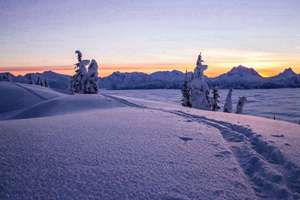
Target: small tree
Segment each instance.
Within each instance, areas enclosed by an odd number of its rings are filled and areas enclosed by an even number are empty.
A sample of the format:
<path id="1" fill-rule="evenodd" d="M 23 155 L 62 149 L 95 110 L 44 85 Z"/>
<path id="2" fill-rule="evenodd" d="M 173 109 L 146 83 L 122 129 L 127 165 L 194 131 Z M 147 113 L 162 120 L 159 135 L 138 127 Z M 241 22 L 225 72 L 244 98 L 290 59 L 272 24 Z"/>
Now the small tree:
<path id="1" fill-rule="evenodd" d="M 33 81 L 32 74 L 29 74 L 28 79 L 28 84 L 33 84 Z"/>
<path id="2" fill-rule="evenodd" d="M 93 59 L 92 59 L 88 68 L 87 78 L 85 88 L 85 93 L 92 94 L 97 94 L 98 92 L 98 66 L 97 62 Z"/>
<path id="3" fill-rule="evenodd" d="M 79 65 L 80 61 L 78 60 L 81 60 L 81 56 L 77 55 L 78 63 L 76 63 L 74 69 L 75 69 L 75 73 L 72 77 L 71 84 L 71 92 L 74 93 L 79 93 L 79 84 L 80 86 L 79 78 L 80 74 L 79 76 Z M 74 52 L 77 53 L 77 51 Z"/>
<path id="4" fill-rule="evenodd" d="M 232 112 L 232 89 L 230 89 L 227 95 L 224 106 L 224 110 L 222 111 L 230 113 Z"/>
<path id="5" fill-rule="evenodd" d="M 212 104 L 212 110 L 214 111 L 218 111 L 220 108 L 219 104 L 218 106 L 220 96 L 219 95 L 217 88 L 214 87 L 212 93 L 213 93 Z"/>
<path id="6" fill-rule="evenodd" d="M 182 105 L 184 106 L 191 107 L 190 98 L 190 90 L 189 81 L 187 75 L 187 70 L 185 74 L 185 79 L 183 85 L 183 87 L 181 91 L 182 91 Z"/>
<path id="7" fill-rule="evenodd" d="M 248 99 L 244 96 L 241 97 L 240 96 L 237 104 L 236 113 L 238 114 L 242 114 L 243 112 L 243 108 L 247 100 Z"/>
<path id="8" fill-rule="evenodd" d="M 75 53 L 77 56 L 78 63 L 75 64 L 75 73 L 72 77 L 71 84 L 71 92 L 74 93 L 84 93 L 84 79 L 86 75 L 85 63 L 85 62 L 82 61 L 82 53 L 78 50 L 76 50 Z"/>

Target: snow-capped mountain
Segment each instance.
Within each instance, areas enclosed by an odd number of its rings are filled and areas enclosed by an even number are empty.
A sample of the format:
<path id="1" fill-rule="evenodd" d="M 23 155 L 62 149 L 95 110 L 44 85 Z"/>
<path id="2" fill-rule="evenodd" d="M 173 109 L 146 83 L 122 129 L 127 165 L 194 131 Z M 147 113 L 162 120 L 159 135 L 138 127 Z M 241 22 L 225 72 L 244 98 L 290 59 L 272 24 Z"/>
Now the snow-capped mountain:
<path id="1" fill-rule="evenodd" d="M 219 79 L 237 79 L 248 80 L 261 79 L 262 77 L 252 68 L 248 68 L 244 66 L 240 65 L 236 67 L 234 67 L 228 72 L 217 77 Z"/>
<path id="2" fill-rule="evenodd" d="M 48 82 L 49 87 L 53 88 L 59 91 L 68 91 L 69 93 L 70 84 L 71 80 L 71 76 L 66 75 L 57 73 L 55 72 L 50 71 L 46 71 L 41 74 Z"/>
<path id="3" fill-rule="evenodd" d="M 281 73 L 274 77 L 272 78 L 277 78 L 281 79 L 294 77 L 298 75 L 291 69 L 293 68 L 288 68 L 286 69 L 282 72 Z"/>
<path id="4" fill-rule="evenodd" d="M 67 93 L 69 92 L 71 77 L 67 75 L 61 74 L 54 72 L 50 71 L 46 71 L 42 73 L 28 73 L 23 76 L 19 75 L 20 76 L 15 76 L 12 74 L 8 72 L 0 73 L 0 81 L 9 81 L 23 83 L 31 84 L 32 79 L 36 79 L 36 77 L 41 77 L 46 80 L 50 88 L 54 89 L 61 92 Z"/>
<path id="5" fill-rule="evenodd" d="M 226 73 L 214 78 L 207 78 L 208 83 L 211 87 L 226 88 L 242 89 L 265 88 L 275 88 L 296 87 L 300 87 L 300 75 L 296 74 L 291 68 L 288 68 L 276 76 L 266 78 L 259 75 L 254 69 L 240 65 L 233 68 Z M 127 73 L 115 72 L 109 76 L 100 79 L 99 84 L 100 88 L 113 89 L 181 89 L 185 77 L 185 73 L 175 70 L 171 71 L 160 71 L 149 74 L 138 72 Z M 24 83 L 28 83 L 28 77 L 36 74 L 46 79 L 50 87 L 56 90 L 65 92 L 69 91 L 70 86 L 71 76 L 57 73 L 50 71 L 46 71 L 42 73 L 33 73 L 22 76 L 14 76 L 9 73 L 0 73 L 0 80 L 7 80 Z M 187 72 L 188 79 L 192 76 L 192 72 Z"/>
<path id="6" fill-rule="evenodd" d="M 284 71 L 277 75 L 273 77 L 265 78 L 263 85 L 260 87 L 267 88 L 289 88 L 287 87 L 291 88 L 300 87 L 300 75 L 298 75 L 290 68 L 288 68 L 284 70 Z"/>
<path id="7" fill-rule="evenodd" d="M 253 68 L 248 68 L 244 66 L 240 65 L 236 67 L 233 67 L 230 71 L 215 78 L 211 78 L 209 81 L 211 85 L 216 86 L 220 88 L 255 88 L 259 87 L 262 81 L 263 81 L 263 77 L 258 74 Z"/>
<path id="8" fill-rule="evenodd" d="M 171 88 L 181 88 L 182 83 L 184 79 L 185 74 L 179 71 L 174 70 L 172 71 L 162 71 L 151 73 L 153 74 L 148 74 L 139 72 L 127 73 L 115 72 L 111 75 L 102 79 L 100 82 L 100 87 L 110 89 L 148 89 Z"/>
<path id="9" fill-rule="evenodd" d="M 226 88 L 242 89 L 265 88 L 272 88 L 295 87 L 300 87 L 300 76 L 293 72 L 291 68 L 285 70 L 277 76 L 267 78 L 263 77 L 252 68 L 245 67 L 245 66 L 240 65 L 233 68 L 228 72 L 214 78 L 207 78 L 208 83 L 211 87 Z M 99 87 L 110 89 L 150 89 L 167 88 L 178 89 L 182 87 L 182 84 L 186 74 L 179 71 L 174 70 L 172 71 L 165 71 L 155 72 L 151 74 L 139 73 L 136 72 L 132 73 L 126 73 L 116 72 L 109 76 L 102 79 Z M 192 72 L 188 72 L 188 77 L 192 76 Z"/>

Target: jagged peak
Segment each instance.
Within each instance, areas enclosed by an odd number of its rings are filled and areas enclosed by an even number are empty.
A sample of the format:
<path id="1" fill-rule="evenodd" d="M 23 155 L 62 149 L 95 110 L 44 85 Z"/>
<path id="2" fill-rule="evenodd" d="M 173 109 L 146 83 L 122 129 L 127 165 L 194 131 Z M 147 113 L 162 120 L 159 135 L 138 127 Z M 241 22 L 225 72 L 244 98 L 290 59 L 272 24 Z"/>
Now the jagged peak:
<path id="1" fill-rule="evenodd" d="M 289 68 L 283 69 L 285 70 L 278 75 L 280 76 L 293 76 L 297 75 L 290 66 Z"/>
<path id="2" fill-rule="evenodd" d="M 239 65 L 234 67 L 228 72 L 226 73 L 229 74 L 249 74 L 253 75 L 261 77 L 260 76 L 260 74 L 253 68 L 248 67 L 241 65 Z"/>

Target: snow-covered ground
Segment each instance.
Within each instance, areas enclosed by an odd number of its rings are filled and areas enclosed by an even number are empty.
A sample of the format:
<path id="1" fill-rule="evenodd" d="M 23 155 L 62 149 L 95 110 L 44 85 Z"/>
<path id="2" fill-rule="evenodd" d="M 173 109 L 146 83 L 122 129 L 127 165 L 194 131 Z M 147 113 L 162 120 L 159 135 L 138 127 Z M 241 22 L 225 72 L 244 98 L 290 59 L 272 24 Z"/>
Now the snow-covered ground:
<path id="1" fill-rule="evenodd" d="M 250 116 L 204 111 L 186 108 L 174 103 L 131 97 L 104 91 L 99 95 L 65 95 L 37 86 L 0 82 L 0 94 L 10 94 L 10 96 L 1 96 L 0 117 L 5 120 L 0 121 L 0 199 L 161 199 L 165 200 L 208 199 L 300 199 L 300 194 L 300 126 L 292 123 Z"/>
<path id="2" fill-rule="evenodd" d="M 234 110 L 240 96 L 244 96 L 248 98 L 244 108 L 244 113 L 246 114 L 265 117 L 273 119 L 275 115 L 276 119 L 284 120 L 296 123 L 300 123 L 300 88 L 282 88 L 280 89 L 262 89 L 240 90 L 233 90 L 232 98 L 234 106 Z M 180 90 L 170 89 L 157 89 L 155 90 L 107 90 L 104 92 L 114 95 L 118 95 L 130 97 L 133 97 L 170 103 L 177 104 L 181 103 L 182 95 Z M 226 97 L 229 90 L 219 90 L 220 96 L 220 104 L 222 108 Z"/>

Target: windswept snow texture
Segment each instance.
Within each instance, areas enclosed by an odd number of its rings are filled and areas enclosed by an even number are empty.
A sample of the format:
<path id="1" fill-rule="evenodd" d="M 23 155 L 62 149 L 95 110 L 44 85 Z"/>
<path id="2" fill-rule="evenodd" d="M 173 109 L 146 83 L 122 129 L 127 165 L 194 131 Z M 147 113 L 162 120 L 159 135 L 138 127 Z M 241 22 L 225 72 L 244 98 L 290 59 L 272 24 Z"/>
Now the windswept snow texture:
<path id="1" fill-rule="evenodd" d="M 198 199 L 300 199 L 300 146 L 300 125 L 250 116 L 197 110 L 180 106 L 174 103 L 125 96 L 105 92 L 99 95 L 63 95 L 40 101 L 24 109 L 22 119 L 16 116 L 0 122 L 0 199 L 136 199 L 183 200 Z M 29 88 L 32 94 L 38 93 L 39 88 Z M 76 108 L 76 113 L 71 111 Z"/>

